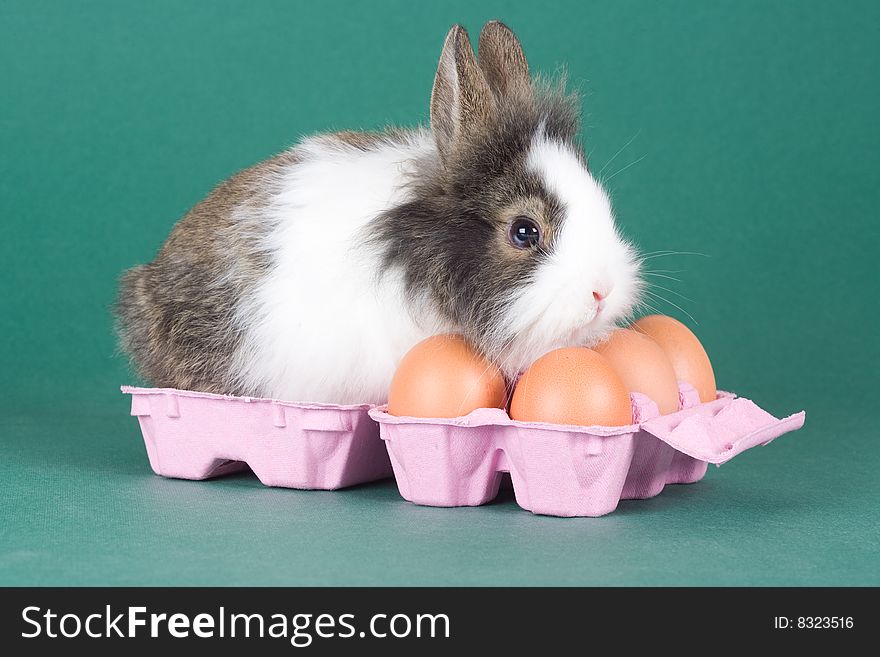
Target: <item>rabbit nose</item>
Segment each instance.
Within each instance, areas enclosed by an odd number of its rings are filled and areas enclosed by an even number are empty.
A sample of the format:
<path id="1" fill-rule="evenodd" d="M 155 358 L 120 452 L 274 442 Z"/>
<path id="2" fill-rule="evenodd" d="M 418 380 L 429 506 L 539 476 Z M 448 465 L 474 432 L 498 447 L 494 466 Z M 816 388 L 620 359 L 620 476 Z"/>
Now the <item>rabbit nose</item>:
<path id="1" fill-rule="evenodd" d="M 604 295 L 599 292 L 594 290 L 593 295 L 594 299 L 598 302 L 600 302 L 604 299 Z"/>

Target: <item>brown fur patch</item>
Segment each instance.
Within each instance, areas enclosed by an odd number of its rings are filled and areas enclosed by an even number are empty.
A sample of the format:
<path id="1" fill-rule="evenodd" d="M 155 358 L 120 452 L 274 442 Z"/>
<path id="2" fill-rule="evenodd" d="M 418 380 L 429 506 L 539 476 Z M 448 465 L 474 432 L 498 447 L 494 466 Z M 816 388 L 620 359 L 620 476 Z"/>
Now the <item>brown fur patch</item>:
<path id="1" fill-rule="evenodd" d="M 380 131 L 342 131 L 321 135 L 320 139 L 324 141 L 337 142 L 364 152 L 372 151 L 384 145 L 405 142 L 411 140 L 411 131 L 390 127 Z"/>
<path id="2" fill-rule="evenodd" d="M 269 267 L 268 256 L 259 249 L 259 237 L 271 228 L 261 219 L 275 189 L 275 182 L 283 169 L 297 160 L 297 155 L 291 150 L 242 171 L 221 183 L 177 223 L 152 263 L 133 268 L 123 275 L 116 306 L 117 328 L 122 346 L 130 355 L 140 375 L 153 385 L 231 394 L 252 394 L 256 391 L 242 390 L 231 370 L 232 359 L 240 340 L 242 328 L 236 321 L 235 310 L 238 300 L 250 292 Z"/>

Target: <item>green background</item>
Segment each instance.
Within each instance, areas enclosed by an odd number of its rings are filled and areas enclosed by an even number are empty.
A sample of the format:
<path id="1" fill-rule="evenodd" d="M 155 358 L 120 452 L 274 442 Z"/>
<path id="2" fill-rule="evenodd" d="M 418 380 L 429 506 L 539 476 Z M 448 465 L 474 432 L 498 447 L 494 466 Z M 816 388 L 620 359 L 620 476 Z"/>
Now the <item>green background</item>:
<path id="1" fill-rule="evenodd" d="M 0 386 L 0 584 L 879 584 L 878 547 L 877 329 L 880 78 L 880 4 L 873 2 L 411 2 L 12 2 L 0 1 Z M 645 251 L 675 250 L 705 254 L 654 258 L 647 262 L 681 280 L 654 279 L 690 300 L 658 290 L 696 318 L 661 303 L 659 309 L 689 321 L 713 358 L 720 386 L 750 397 L 778 416 L 806 408 L 807 427 L 710 472 L 699 485 L 671 487 L 654 500 L 623 502 L 616 513 L 600 519 L 541 518 L 518 509 L 509 493 L 485 508 L 425 509 L 402 501 L 392 480 L 335 493 L 266 489 L 250 474 L 209 482 L 170 481 L 152 475 L 129 403 L 117 387 L 133 379 L 114 347 L 109 310 L 120 271 L 151 258 L 175 221 L 219 180 L 317 131 L 424 122 L 440 46 L 451 23 L 461 22 L 475 35 L 489 18 L 502 18 L 518 32 L 535 72 L 567 71 L 570 83 L 584 93 L 585 136 L 593 168 L 609 181 L 622 229 Z"/>

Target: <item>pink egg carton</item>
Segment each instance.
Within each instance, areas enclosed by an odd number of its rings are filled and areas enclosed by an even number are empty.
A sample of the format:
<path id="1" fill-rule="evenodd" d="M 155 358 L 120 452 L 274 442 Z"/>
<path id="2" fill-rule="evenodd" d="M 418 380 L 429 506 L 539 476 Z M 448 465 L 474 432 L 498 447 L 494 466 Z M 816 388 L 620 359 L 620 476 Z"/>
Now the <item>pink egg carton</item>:
<path id="1" fill-rule="evenodd" d="M 429 506 L 471 506 L 484 504 L 496 497 L 504 473 L 509 473 L 518 505 L 535 513 L 562 516 L 600 516 L 614 511 L 620 499 L 644 499 L 660 494 L 666 484 L 699 482 L 710 463 L 722 464 L 743 451 L 801 427 L 806 416 L 801 412 L 779 420 L 746 399 L 720 391 L 716 400 L 702 404 L 690 384 L 680 383 L 680 412 L 660 417 L 656 404 L 643 394 L 632 394 L 634 424 L 621 427 L 586 427 L 512 421 L 502 409 L 479 409 L 464 417 L 448 419 L 397 417 L 369 404 L 346 406 L 230 396 L 173 389 L 122 387 L 132 398 L 131 415 L 138 417 L 152 470 L 165 477 L 202 480 L 249 468 L 267 486 L 331 490 L 394 476 L 404 499 Z"/>
<path id="2" fill-rule="evenodd" d="M 377 424 L 368 417 L 369 404 L 344 406 L 312 403 L 297 403 L 259 398 L 229 396 L 173 389 L 125 387 L 121 391 L 131 395 L 131 415 L 138 417 L 151 466 L 155 473 L 167 477 L 200 480 L 231 473 L 249 467 L 265 486 L 331 490 L 388 477 L 393 473 Z"/>
<path id="3" fill-rule="evenodd" d="M 747 399 L 720 391 L 716 400 L 702 404 L 692 385 L 680 383 L 680 411 L 661 417 L 654 401 L 638 393 L 632 395 L 634 424 L 620 427 L 587 427 L 513 421 L 502 409 L 478 409 L 466 416 L 447 420 L 391 416 L 380 406 L 368 412 L 380 425 L 401 495 L 414 503 L 432 506 L 473 506 L 485 504 L 496 497 L 504 473 L 509 473 L 518 505 L 535 513 L 558 516 L 602 516 L 615 510 L 620 499 L 643 499 L 658 495 L 667 484 L 699 482 L 710 463 L 720 465 L 753 446 L 766 444 L 785 433 L 801 428 L 805 419 L 804 411 L 779 420 Z"/>

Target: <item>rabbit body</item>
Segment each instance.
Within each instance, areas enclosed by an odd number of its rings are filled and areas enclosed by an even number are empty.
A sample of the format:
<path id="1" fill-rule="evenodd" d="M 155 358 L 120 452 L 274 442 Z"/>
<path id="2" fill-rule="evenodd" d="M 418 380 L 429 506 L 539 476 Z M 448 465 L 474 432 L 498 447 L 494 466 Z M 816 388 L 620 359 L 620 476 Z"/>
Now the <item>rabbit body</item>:
<path id="1" fill-rule="evenodd" d="M 478 63 L 463 28 L 453 27 L 444 45 L 431 99 L 431 129 L 318 135 L 224 182 L 179 222 L 153 261 L 124 273 L 117 306 L 119 340 L 143 377 L 156 386 L 327 403 L 383 402 L 397 363 L 414 343 L 439 332 L 461 332 L 512 377 L 551 348 L 596 342 L 634 307 L 640 287 L 635 252 L 617 232 L 608 197 L 590 173 L 577 139 L 578 109 L 573 97 L 532 83 L 519 43 L 504 25 L 492 21 L 481 33 Z"/>

